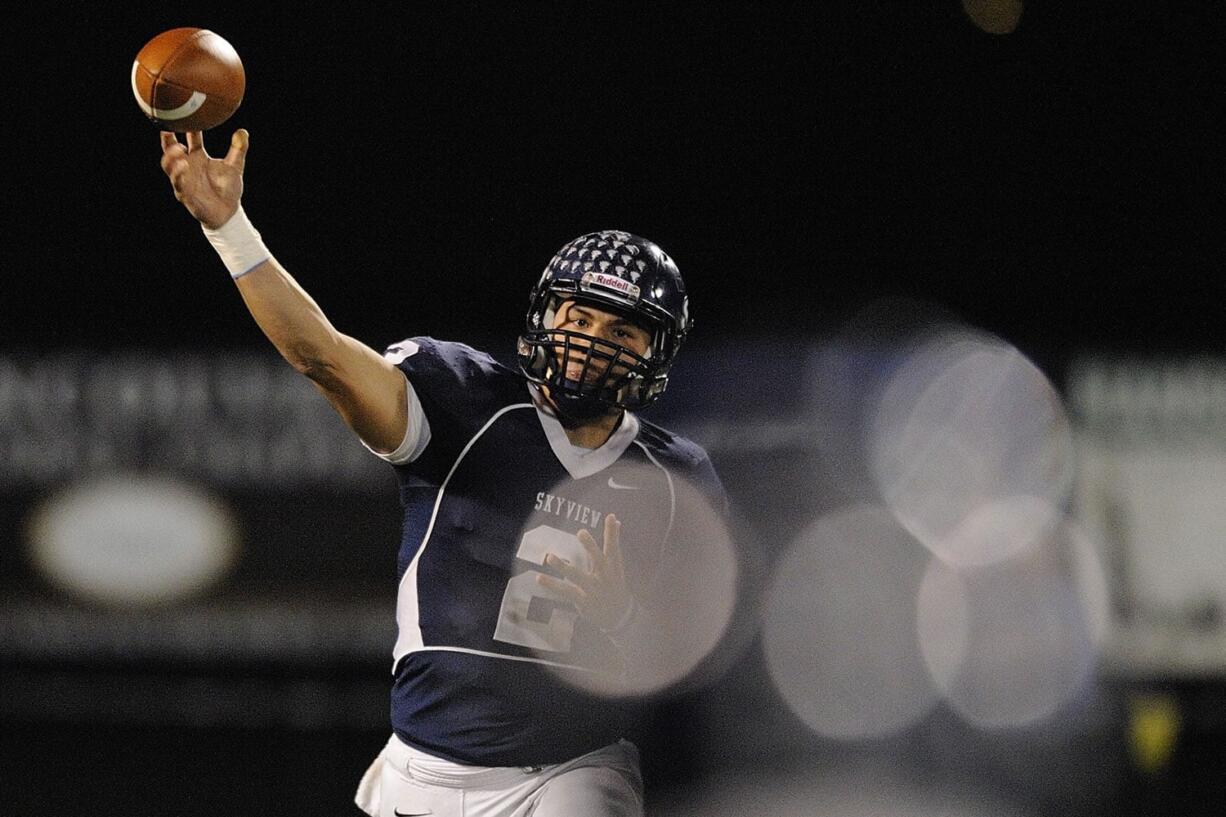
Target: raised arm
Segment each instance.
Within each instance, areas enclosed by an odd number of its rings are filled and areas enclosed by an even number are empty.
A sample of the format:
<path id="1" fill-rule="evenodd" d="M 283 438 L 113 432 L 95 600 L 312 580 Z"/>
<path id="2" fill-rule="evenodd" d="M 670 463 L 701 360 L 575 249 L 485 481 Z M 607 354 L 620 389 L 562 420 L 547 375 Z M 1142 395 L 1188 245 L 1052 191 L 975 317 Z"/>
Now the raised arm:
<path id="1" fill-rule="evenodd" d="M 234 133 L 225 158 L 212 159 L 205 150 L 201 133 L 188 133 L 186 146 L 172 133 L 161 133 L 162 168 L 170 180 L 176 197 L 199 222 L 225 262 L 254 320 L 285 359 L 315 384 L 346 422 L 371 448 L 383 453 L 394 451 L 405 437 L 408 420 L 406 379 L 397 368 L 368 346 L 336 330 L 313 299 L 268 252 L 240 206 L 249 134 L 241 129 Z"/>

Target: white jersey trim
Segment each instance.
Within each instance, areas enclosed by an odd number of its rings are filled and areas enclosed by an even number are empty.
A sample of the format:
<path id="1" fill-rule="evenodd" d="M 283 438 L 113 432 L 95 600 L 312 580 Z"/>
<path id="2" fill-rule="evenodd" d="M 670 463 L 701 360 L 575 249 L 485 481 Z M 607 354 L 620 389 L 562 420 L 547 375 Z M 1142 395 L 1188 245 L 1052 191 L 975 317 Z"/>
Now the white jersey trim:
<path id="1" fill-rule="evenodd" d="M 501 659 L 539 664 L 583 672 L 596 673 L 600 671 L 571 664 L 530 657 L 508 655 L 500 653 L 458 647 L 438 646 L 423 646 L 410 650 L 407 654 L 418 652 L 441 651 L 467 654 Z"/>
<path id="2" fill-rule="evenodd" d="M 637 436 L 640 423 L 630 411 L 624 411 L 621 423 L 605 443 L 596 449 L 588 449 L 572 445 L 560 422 L 549 408 L 537 387 L 530 384 L 529 388 L 543 429 L 552 450 L 559 461 L 573 478 L 578 479 L 596 474 L 616 462 Z"/>
<path id="3" fill-rule="evenodd" d="M 420 400 L 407 376 L 401 370 L 401 375 L 405 378 L 407 399 L 407 420 L 405 434 L 397 449 L 388 453 L 378 452 L 363 440 L 362 444 L 375 455 L 393 465 L 402 465 L 410 463 L 419 458 L 425 450 L 431 439 L 431 429 Z"/>
<path id="4" fill-rule="evenodd" d="M 636 440 L 635 444 L 639 446 L 650 461 L 664 473 L 668 484 L 670 504 L 669 509 L 669 519 L 665 534 L 660 540 L 660 552 L 657 557 L 662 561 L 664 554 L 664 549 L 670 540 L 675 521 L 676 509 L 676 492 L 672 476 L 668 469 L 659 462 L 642 441 Z"/>
<path id="5" fill-rule="evenodd" d="M 505 406 L 492 415 L 467 443 L 457 457 L 439 488 L 428 525 L 421 544 L 405 572 L 398 587 L 397 608 L 398 637 L 393 650 L 393 674 L 401 658 L 408 653 L 421 650 L 425 647 L 420 627 L 419 606 L 417 590 L 417 568 L 422 555 L 429 544 L 441 503 L 450 480 L 465 457 L 480 437 L 504 414 L 514 409 L 533 408 L 531 402 Z"/>

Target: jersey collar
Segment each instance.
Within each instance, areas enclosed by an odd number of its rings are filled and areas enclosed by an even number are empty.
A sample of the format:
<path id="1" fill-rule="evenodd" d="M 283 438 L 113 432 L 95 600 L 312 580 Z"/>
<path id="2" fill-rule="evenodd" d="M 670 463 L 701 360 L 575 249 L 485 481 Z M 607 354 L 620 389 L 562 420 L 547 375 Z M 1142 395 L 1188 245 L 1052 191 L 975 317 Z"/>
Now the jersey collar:
<path id="1" fill-rule="evenodd" d="M 559 461 L 573 478 L 578 479 L 595 474 L 615 463 L 639 433 L 639 422 L 633 413 L 624 410 L 620 423 L 603 445 L 593 450 L 572 445 L 562 425 L 536 385 L 529 383 L 529 390 L 544 432 L 552 450 Z"/>

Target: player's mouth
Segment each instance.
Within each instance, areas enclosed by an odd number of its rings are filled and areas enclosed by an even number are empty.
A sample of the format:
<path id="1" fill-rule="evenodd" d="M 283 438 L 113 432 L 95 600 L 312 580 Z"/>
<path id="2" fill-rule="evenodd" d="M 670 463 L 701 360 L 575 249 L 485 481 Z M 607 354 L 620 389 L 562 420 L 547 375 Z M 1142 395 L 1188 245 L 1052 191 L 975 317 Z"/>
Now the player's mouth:
<path id="1" fill-rule="evenodd" d="M 585 349 L 571 352 L 567 359 L 565 374 L 566 379 L 577 383 L 592 384 L 605 379 L 605 374 L 609 369 L 610 361 L 596 355 L 588 356 Z M 613 367 L 611 379 L 623 378 L 631 371 L 630 367 L 623 362 L 617 362 Z"/>
<path id="2" fill-rule="evenodd" d="M 553 349 L 554 356 L 565 380 L 575 387 L 586 389 L 601 389 L 625 379 L 633 370 L 635 356 L 619 344 L 570 333 L 559 333 L 554 336 L 556 344 Z"/>

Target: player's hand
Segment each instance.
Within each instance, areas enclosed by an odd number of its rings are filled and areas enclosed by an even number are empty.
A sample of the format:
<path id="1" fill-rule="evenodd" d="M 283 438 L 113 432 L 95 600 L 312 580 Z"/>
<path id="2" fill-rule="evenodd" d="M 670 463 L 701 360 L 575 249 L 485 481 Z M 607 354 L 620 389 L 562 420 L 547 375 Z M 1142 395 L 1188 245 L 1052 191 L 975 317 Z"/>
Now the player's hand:
<path id="1" fill-rule="evenodd" d="M 622 622 L 631 607 L 631 596 L 626 585 L 620 542 L 621 523 L 612 513 L 605 518 L 602 548 L 588 530 L 580 530 L 577 537 L 590 558 L 591 570 L 584 570 L 554 553 L 546 554 L 545 564 L 558 570 L 564 579 L 542 573 L 538 574 L 537 580 L 574 604 L 581 615 L 603 630 L 612 630 Z"/>
<path id="2" fill-rule="evenodd" d="M 224 224 L 238 209 L 243 189 L 242 175 L 248 146 L 248 131 L 240 129 L 233 134 L 229 150 L 223 159 L 214 159 L 206 152 L 201 132 L 187 132 L 185 145 L 178 141 L 175 133 L 161 132 L 162 159 L 161 166 L 171 182 L 175 196 L 198 221 L 208 228 L 217 228 Z"/>

